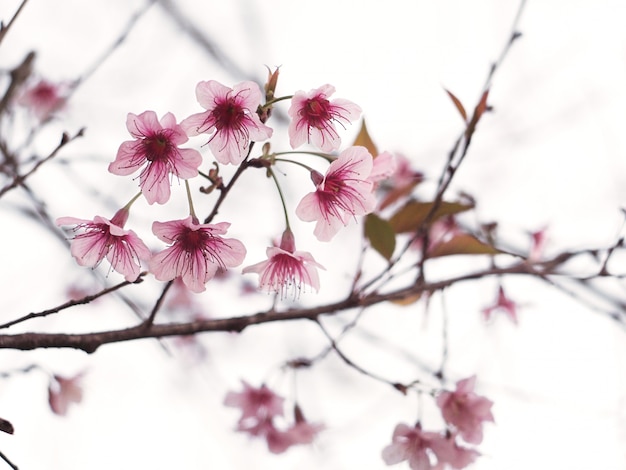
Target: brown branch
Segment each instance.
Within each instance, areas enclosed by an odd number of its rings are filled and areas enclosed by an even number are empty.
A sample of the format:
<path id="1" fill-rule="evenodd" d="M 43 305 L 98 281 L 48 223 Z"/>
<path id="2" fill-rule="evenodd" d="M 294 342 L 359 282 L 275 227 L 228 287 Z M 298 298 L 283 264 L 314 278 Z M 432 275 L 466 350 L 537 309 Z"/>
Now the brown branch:
<path id="1" fill-rule="evenodd" d="M 386 293 L 372 293 L 362 297 L 352 294 L 344 300 L 312 308 L 294 308 L 283 311 L 270 310 L 243 316 L 218 319 L 197 320 L 185 323 L 155 324 L 147 328 L 143 322 L 136 326 L 124 329 L 81 334 L 41 333 L 26 333 L 10 335 L 0 335 L 0 349 L 8 349 L 29 350 L 41 348 L 70 348 L 79 349 L 89 353 L 96 351 L 101 345 L 140 339 L 190 335 L 206 332 L 240 332 L 250 326 L 280 321 L 306 320 L 316 320 L 321 315 L 330 315 L 355 308 L 372 306 L 383 302 L 411 298 L 418 294 L 437 291 L 458 283 L 496 275 L 513 274 L 537 275 L 533 268 L 524 261 L 505 268 L 491 268 L 432 283 L 414 284 Z"/>

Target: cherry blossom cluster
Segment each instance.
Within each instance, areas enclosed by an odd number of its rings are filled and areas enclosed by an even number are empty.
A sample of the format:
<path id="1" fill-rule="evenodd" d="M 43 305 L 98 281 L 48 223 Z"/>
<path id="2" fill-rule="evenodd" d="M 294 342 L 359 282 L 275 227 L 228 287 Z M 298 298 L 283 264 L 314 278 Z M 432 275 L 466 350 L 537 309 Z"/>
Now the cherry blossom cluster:
<path id="1" fill-rule="evenodd" d="M 278 76 L 277 70 L 270 74 L 263 92 L 256 83 L 245 81 L 230 88 L 213 80 L 198 82 L 195 98 L 204 110 L 179 121 L 171 111 L 159 118 L 151 109 L 139 114 L 129 113 L 125 124 L 132 138 L 120 144 L 115 159 L 107 166 L 110 173 L 121 176 L 134 176 L 140 191 L 110 219 L 97 215 L 91 220 L 72 217 L 59 217 L 56 224 L 72 226 L 71 253 L 80 266 L 96 267 L 106 258 L 112 270 L 121 273 L 129 283 L 136 281 L 145 269 L 159 281 L 174 282 L 175 290 L 182 288 L 194 293 L 204 292 L 208 282 L 219 274 L 243 265 L 247 251 L 243 241 L 228 237 L 230 222 L 213 220 L 222 201 L 243 170 L 259 168 L 275 182 L 281 201 L 285 222 L 280 241 L 266 250 L 266 259 L 242 268 L 242 274 L 258 274 L 260 288 L 284 297 L 291 291 L 297 294 L 303 286 L 320 291 L 319 269 L 325 269 L 310 252 L 297 250 L 295 236 L 290 224 L 288 205 L 273 166 L 280 162 L 308 172 L 313 188 L 301 197 L 293 212 L 302 222 L 314 222 L 313 234 L 320 242 L 330 242 L 341 229 L 352 221 L 392 204 L 409 193 L 423 175 L 412 171 L 407 160 L 384 152 L 373 156 L 366 147 L 354 145 L 341 150 L 341 130 L 360 117 L 361 108 L 346 99 L 329 99 L 335 90 L 330 84 L 307 92 L 299 91 L 290 96 L 274 97 Z M 493 421 L 490 401 L 473 393 L 475 377 L 458 382 L 455 392 L 442 391 L 435 399 L 448 426 L 444 432 L 423 432 L 420 423 L 412 427 L 402 423 L 396 427 L 391 444 L 382 451 L 383 460 L 390 465 L 407 460 L 411 469 L 465 468 L 479 455 L 475 449 L 464 447 L 460 441 L 477 445 L 482 439 L 482 422 Z M 291 425 L 284 415 L 284 399 L 265 385 L 256 388 L 243 381 L 243 391 L 227 393 L 225 406 L 240 408 L 242 413 L 235 429 L 252 437 L 264 439 L 271 453 L 282 453 L 294 445 L 311 443 L 324 426 L 307 422 L 299 406 L 295 404 Z M 142 199 L 150 205 L 164 205 L 171 199 L 173 179 L 184 181 L 189 211 L 178 219 L 152 222 L 152 234 L 166 245 L 154 252 L 133 230 L 126 228 L 132 206 Z M 427 256 L 463 233 L 451 217 L 435 221 L 424 240 L 416 239 L 413 246 Z M 267 125 L 274 106 L 284 100 L 289 100 L 289 151 L 270 152 L 273 129 Z M 220 194 L 211 213 L 202 221 L 196 213 L 188 180 L 202 177 L 211 184 L 201 192 Z M 57 378 L 50 390 L 50 404 L 56 412 L 65 413 L 68 403 L 81 399 L 74 381 Z M 205 136 L 204 143 L 214 158 L 207 173 L 202 171 L 205 159 L 199 151 L 186 145 L 195 136 Z M 321 158 L 329 165 L 324 174 L 291 156 L 298 153 Z M 220 165 L 231 165 L 237 169 L 230 182 L 226 184 L 220 174 Z M 377 189 L 385 185 L 383 200 L 377 200 Z M 491 309 L 512 307 L 501 300 Z M 252 154 L 256 143 L 264 142 L 256 157 Z M 295 150 L 306 144 L 314 150 Z"/>
<path id="2" fill-rule="evenodd" d="M 268 154 L 269 143 L 264 144 L 262 156 L 250 158 L 254 144 L 269 139 L 274 131 L 266 124 L 275 103 L 289 98 L 289 139 L 292 150 L 309 143 L 323 152 L 336 152 L 341 144 L 338 127 L 344 128 L 359 117 L 361 110 L 356 104 L 344 99 L 329 100 L 335 89 L 329 84 L 309 92 L 299 91 L 291 96 L 274 98 L 278 74 L 276 69 L 265 86 L 265 104 L 260 87 L 255 82 L 245 81 L 230 88 L 213 80 L 199 82 L 196 88 L 196 99 L 204 110 L 179 121 L 169 111 L 160 120 L 154 111 L 128 114 L 126 126 L 133 139 L 122 143 L 114 160 L 108 165 L 109 172 L 121 176 L 138 175 L 140 193 L 110 219 L 98 215 L 91 220 L 63 216 L 57 220 L 58 225 L 73 225 L 72 255 L 81 266 L 94 267 L 106 258 L 114 270 L 124 275 L 129 283 L 137 279 L 143 266 L 159 280 L 168 281 L 180 278 L 192 292 L 202 292 L 218 271 L 238 267 L 245 261 L 246 249 L 242 241 L 226 237 L 230 222 L 212 223 L 212 215 L 201 222 L 195 212 L 187 180 L 202 176 L 212 183 L 211 189 L 229 191 L 219 175 L 219 164 L 239 166 L 242 170 L 252 166 L 270 169 L 278 161 L 295 164 L 308 169 L 314 188 L 296 205 L 295 214 L 304 222 L 315 222 L 314 234 L 321 241 L 328 242 L 353 219 L 371 213 L 376 207 L 374 192 L 378 182 L 391 174 L 396 163 L 389 153 L 375 159 L 365 147 L 351 146 L 338 154 L 305 152 L 320 156 L 331 163 L 324 175 L 300 162 L 278 157 L 291 152 Z M 267 248 L 267 259 L 244 268 L 242 273 L 258 273 L 261 288 L 284 295 L 287 290 L 308 286 L 316 291 L 320 289 L 317 269 L 324 269 L 309 252 L 297 250 L 280 187 L 286 226 L 279 246 Z M 131 207 L 142 194 L 148 204 L 166 204 L 171 196 L 171 183 L 174 178 L 185 181 L 189 205 L 189 214 L 181 219 L 152 222 L 152 233 L 168 246 L 154 254 L 134 231 L 125 228 Z M 216 161 L 212 170 L 205 174 L 200 170 L 204 159 L 198 150 L 184 147 L 191 136 L 208 135 L 207 145 Z"/>
<path id="3" fill-rule="evenodd" d="M 465 447 L 457 441 L 462 440 L 470 444 L 481 444 L 483 437 L 482 426 L 484 422 L 495 421 L 491 412 L 492 402 L 484 397 L 477 395 L 474 391 L 476 376 L 458 381 L 454 392 L 444 391 L 437 396 L 436 402 L 441 411 L 443 417 L 449 428 L 443 432 L 423 431 L 419 422 L 413 427 L 403 423 L 397 425 L 393 432 L 392 443 L 383 449 L 382 454 L 383 460 L 390 466 L 407 460 L 412 470 L 441 470 L 447 466 L 457 469 L 465 468 L 473 462 L 480 454 L 474 449 Z"/>
<path id="4" fill-rule="evenodd" d="M 323 429 L 323 425 L 307 422 L 298 404 L 294 405 L 294 422 L 281 430 L 276 421 L 284 418 L 284 398 L 275 393 L 264 384 L 258 388 L 253 387 L 246 382 L 242 380 L 243 392 L 229 392 L 225 398 L 224 405 L 231 407 L 240 408 L 242 413 L 237 425 L 237 431 L 245 433 L 253 437 L 265 439 L 270 452 L 278 454 L 284 452 L 291 446 L 302 444 L 310 444 L 318 433 Z"/>

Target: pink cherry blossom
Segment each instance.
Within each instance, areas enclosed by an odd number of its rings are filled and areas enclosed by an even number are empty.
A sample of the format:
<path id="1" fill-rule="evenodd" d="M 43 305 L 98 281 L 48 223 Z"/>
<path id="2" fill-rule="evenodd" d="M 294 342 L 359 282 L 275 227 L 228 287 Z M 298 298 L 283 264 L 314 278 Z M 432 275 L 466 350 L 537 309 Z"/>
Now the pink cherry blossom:
<path id="1" fill-rule="evenodd" d="M 299 405 L 297 403 L 294 407 L 294 412 L 295 422 L 286 432 L 290 437 L 294 445 L 295 444 L 307 444 L 312 443 L 318 433 L 324 429 L 324 425 L 317 423 L 311 423 L 307 421 Z"/>
<path id="2" fill-rule="evenodd" d="M 483 309 L 482 312 L 485 320 L 489 320 L 491 316 L 494 311 L 502 311 L 510 318 L 512 322 L 516 324 L 518 323 L 517 310 L 517 304 L 513 301 L 507 297 L 502 286 L 500 286 L 498 292 L 497 300 L 494 304 Z"/>
<path id="3" fill-rule="evenodd" d="M 185 219 L 165 222 L 153 222 L 152 231 L 158 238 L 167 243 L 172 243 L 169 247 L 153 256 L 150 261 L 150 270 L 158 280 L 167 281 L 181 277 L 185 285 L 193 292 L 199 293 L 207 289 L 205 284 L 216 275 L 218 269 L 224 269 L 237 266 L 242 263 L 246 253 L 244 245 L 236 239 L 225 239 L 220 236 L 225 234 L 230 224 L 225 222 L 214 224 L 200 224 L 194 217 L 190 216 Z"/>
<path id="4" fill-rule="evenodd" d="M 372 156 L 365 147 L 354 146 L 345 150 L 330 165 L 325 176 L 313 171 L 311 175 L 316 187 L 316 191 L 308 194 L 302 199 L 296 209 L 297 216 L 304 221 L 317 221 L 314 231 L 315 236 L 321 241 L 330 241 L 341 227 L 347 225 L 351 218 L 368 214 L 374 210 L 376 203 L 373 193 L 373 183 L 368 180 L 372 172 L 373 162 Z"/>
<path id="5" fill-rule="evenodd" d="M 419 424 L 414 428 L 402 423 L 397 425 L 394 431 L 391 444 L 384 448 L 382 452 L 383 459 L 387 465 L 393 465 L 407 460 L 412 470 L 442 470 L 447 465 L 459 470 L 471 464 L 479 455 L 477 451 L 459 446 L 456 442 L 453 435 L 433 432 L 424 432 Z"/>
<path id="6" fill-rule="evenodd" d="M 484 422 L 489 421 L 493 422 L 494 418 L 492 414 L 491 409 L 493 402 L 484 397 L 477 395 L 474 391 L 476 376 L 471 377 L 458 381 L 454 392 L 444 391 L 437 398 L 437 405 L 441 408 L 443 417 L 447 423 L 455 427 L 466 442 L 474 444 L 479 444 L 483 438 L 482 426 Z"/>
<path id="7" fill-rule="evenodd" d="M 428 247 L 426 253 L 428 256 L 432 253 L 441 245 L 450 241 L 456 236 L 464 233 L 459 227 L 454 217 L 455 216 L 447 216 L 436 220 L 429 228 L 428 237 Z M 420 251 L 420 253 L 423 249 L 424 237 L 419 237 L 413 242 L 412 247 Z"/>
<path id="8" fill-rule="evenodd" d="M 382 152 L 373 159 L 373 164 L 372 171 L 368 178 L 374 185 L 391 177 L 397 170 L 397 166 L 396 157 L 389 152 Z"/>
<path id="9" fill-rule="evenodd" d="M 241 380 L 244 388 L 242 392 L 229 392 L 226 396 L 224 402 L 225 406 L 240 408 L 242 413 L 237 425 L 237 431 L 246 433 L 251 436 L 265 438 L 269 451 L 277 454 L 285 452 L 291 446 L 311 443 L 319 432 L 323 429 L 322 425 L 308 423 L 298 405 L 295 406 L 295 423 L 285 430 L 278 428 L 274 420 L 283 416 L 283 409 L 284 399 L 264 385 L 258 388 L 252 387 L 246 381 Z"/>
<path id="10" fill-rule="evenodd" d="M 396 154 L 394 159 L 396 168 L 392 175 L 381 185 L 386 192 L 381 202 L 379 208 L 382 210 L 401 199 L 410 194 L 417 185 L 424 180 L 424 176 L 422 172 L 413 169 L 410 160 L 405 156 L 401 154 Z M 381 154 L 375 161 L 383 155 Z"/>
<path id="11" fill-rule="evenodd" d="M 459 446 L 453 435 L 440 435 L 439 438 L 431 439 L 430 446 L 440 465 L 447 464 L 453 468 L 460 469 L 467 467 L 472 463 L 480 456 L 479 452 L 473 449 Z"/>
<path id="12" fill-rule="evenodd" d="M 245 81 L 236 85 L 231 89 L 213 80 L 199 82 L 196 88 L 196 96 L 199 103 L 207 111 L 195 114 L 183 120 L 181 124 L 190 135 L 198 135 L 202 133 L 213 134 L 208 143 L 210 149 L 218 161 L 223 164 L 240 164 L 247 154 L 250 141 L 261 141 L 271 137 L 273 130 L 262 123 L 256 112 L 261 103 L 262 94 L 258 85 L 250 81 Z"/>
<path id="13" fill-rule="evenodd" d="M 335 122 L 343 127 L 360 117 L 361 108 L 350 101 L 343 99 L 336 99 L 331 101 L 327 98 L 335 92 L 335 88 L 327 84 L 319 88 L 311 90 L 308 94 L 303 91 L 299 91 L 294 94 L 288 113 L 291 119 L 288 131 L 291 147 L 295 149 L 306 142 L 314 145 L 326 153 L 340 148 L 341 140 L 335 126 Z"/>
<path id="14" fill-rule="evenodd" d="M 413 427 L 400 423 L 394 430 L 392 438 L 392 443 L 384 448 L 382 452 L 382 458 L 387 465 L 393 465 L 408 460 L 409 466 L 412 470 L 429 470 L 442 468 L 436 464 L 432 464 L 429 454 L 432 440 L 438 438 L 437 434 L 430 432 L 423 432 L 419 426 Z"/>
<path id="15" fill-rule="evenodd" d="M 198 168 L 202 162 L 202 157 L 197 150 L 178 148 L 189 139 L 172 113 L 165 114 L 159 122 L 155 111 L 146 111 L 139 115 L 128 113 L 126 125 L 128 130 L 135 140 L 123 142 L 119 148 L 115 160 L 111 162 L 108 169 L 112 173 L 118 175 L 129 175 L 143 167 L 139 175 L 141 190 L 149 204 L 157 203 L 162 205 L 170 199 L 170 174 L 183 179 L 188 179 L 198 175 Z"/>
<path id="16" fill-rule="evenodd" d="M 98 216 L 91 220 L 87 220 L 70 217 L 62 217 L 57 219 L 57 225 L 76 225 L 72 231 L 85 230 L 73 238 L 71 244 L 71 253 L 79 265 L 89 267 L 95 267 L 106 257 L 115 271 L 124 274 L 126 281 L 136 281 L 140 273 L 140 260 L 148 260 L 151 256 L 150 250 L 132 230 L 124 230 L 123 227 L 128 217 L 128 209 L 120 209 L 111 220 Z"/>
<path id="17" fill-rule="evenodd" d="M 31 87 L 24 90 L 17 102 L 21 105 L 27 107 L 40 121 L 44 121 L 60 110 L 66 105 L 68 92 L 68 86 L 64 84 L 56 84 L 43 79 Z"/>
<path id="18" fill-rule="evenodd" d="M 225 406 L 240 408 L 242 412 L 240 422 L 252 417 L 259 422 L 266 420 L 264 419 L 283 415 L 283 408 L 284 398 L 279 396 L 271 390 L 264 384 L 258 388 L 249 385 L 246 381 L 242 380 L 243 392 L 229 392 L 226 396 L 224 402 Z"/>
<path id="19" fill-rule="evenodd" d="M 243 273 L 258 273 L 260 277 L 260 287 L 269 291 L 280 292 L 282 297 L 291 288 L 300 289 L 304 283 L 319 292 L 319 280 L 317 268 L 324 269 L 320 264 L 316 262 L 310 253 L 295 250 L 295 240 L 292 232 L 288 229 L 284 232 L 281 240 L 280 247 L 268 247 L 266 251 L 268 259 L 243 269 Z"/>
<path id="20" fill-rule="evenodd" d="M 55 414 L 63 416 L 66 415 L 69 407 L 73 403 L 80 403 L 82 400 L 82 390 L 81 381 L 84 373 L 82 373 L 70 378 L 65 378 L 58 375 L 54 375 L 50 382 L 48 390 L 48 399 L 50 407 Z"/>

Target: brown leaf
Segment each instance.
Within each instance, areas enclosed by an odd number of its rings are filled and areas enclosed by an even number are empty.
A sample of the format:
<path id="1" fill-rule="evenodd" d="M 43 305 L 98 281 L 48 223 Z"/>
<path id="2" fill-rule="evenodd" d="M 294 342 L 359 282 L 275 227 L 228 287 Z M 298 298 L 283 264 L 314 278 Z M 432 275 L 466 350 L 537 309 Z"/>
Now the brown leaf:
<path id="1" fill-rule="evenodd" d="M 453 94 L 448 90 L 444 88 L 444 89 L 453 102 L 455 106 L 461 115 L 464 121 L 467 123 L 467 114 L 464 107 L 459 99 Z"/>
<path id="2" fill-rule="evenodd" d="M 421 227 L 433 206 L 433 202 L 422 202 L 410 200 L 391 217 L 389 221 L 395 233 L 401 233 L 412 232 Z M 450 202 L 442 201 L 431 218 L 429 223 L 431 223 L 442 217 L 455 214 L 469 210 L 473 208 L 473 204 L 468 204 L 456 202 Z"/>
<path id="3" fill-rule="evenodd" d="M 448 241 L 438 244 L 428 253 L 428 257 L 431 258 L 455 255 L 479 255 L 486 254 L 493 255 L 501 253 L 501 251 L 481 241 L 472 235 L 463 233 L 456 235 Z"/>
<path id="4" fill-rule="evenodd" d="M 376 146 L 370 136 L 367 129 L 366 124 L 364 119 L 362 122 L 361 128 L 352 146 L 362 146 L 366 148 L 374 158 L 379 154 L 378 150 Z"/>
<path id="5" fill-rule="evenodd" d="M 486 90 L 481 97 L 480 101 L 476 106 L 473 114 L 465 133 L 467 138 L 471 137 L 475 130 L 477 124 L 480 119 L 484 113 L 488 108 L 487 101 L 489 90 Z"/>

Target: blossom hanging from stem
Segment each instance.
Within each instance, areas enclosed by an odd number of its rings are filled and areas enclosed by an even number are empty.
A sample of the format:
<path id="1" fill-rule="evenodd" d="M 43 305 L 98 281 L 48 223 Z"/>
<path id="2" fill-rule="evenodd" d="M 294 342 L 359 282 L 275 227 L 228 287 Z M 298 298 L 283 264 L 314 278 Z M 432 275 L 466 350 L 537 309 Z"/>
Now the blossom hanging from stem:
<path id="1" fill-rule="evenodd" d="M 168 248 L 154 255 L 150 261 L 150 270 L 158 280 L 167 281 L 180 277 L 186 286 L 193 292 L 199 293 L 206 290 L 205 284 L 216 275 L 218 269 L 225 269 L 238 266 L 242 263 L 246 253 L 245 247 L 239 240 L 222 238 L 230 225 L 227 221 L 216 224 L 200 224 L 196 218 L 190 215 L 186 219 L 163 222 L 154 222 L 152 226 L 153 233 L 161 240 L 171 244 Z"/>

